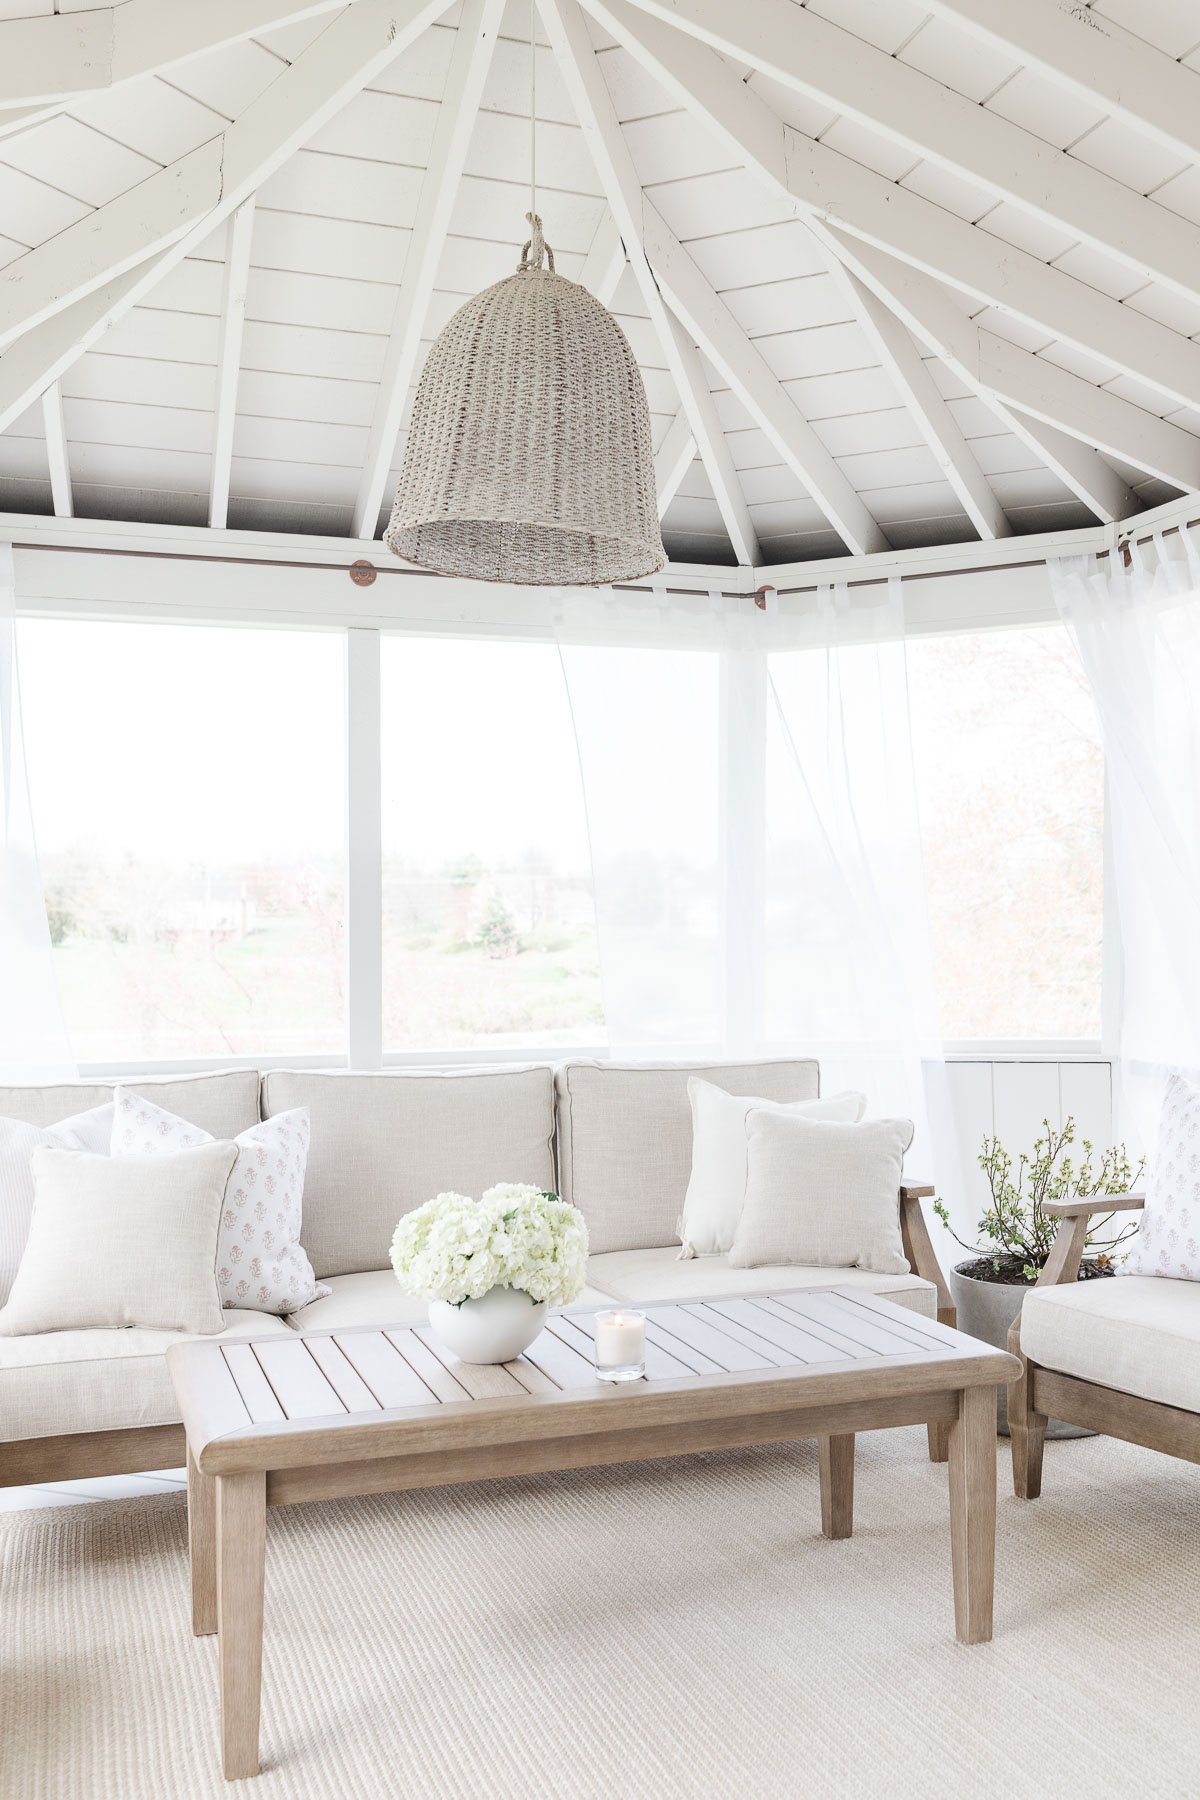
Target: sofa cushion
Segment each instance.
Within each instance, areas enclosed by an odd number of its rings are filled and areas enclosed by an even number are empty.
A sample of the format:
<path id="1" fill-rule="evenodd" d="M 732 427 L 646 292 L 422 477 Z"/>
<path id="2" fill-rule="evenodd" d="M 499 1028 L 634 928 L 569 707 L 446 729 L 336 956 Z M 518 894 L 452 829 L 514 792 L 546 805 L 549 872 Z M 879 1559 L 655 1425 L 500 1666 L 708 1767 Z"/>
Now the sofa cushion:
<path id="1" fill-rule="evenodd" d="M 584 1211 L 593 1254 L 677 1244 L 677 1228 L 691 1172 L 692 1119 L 688 1093 L 688 1078 L 698 1076 L 730 1093 L 777 1101 L 807 1101 L 818 1097 L 819 1073 L 815 1060 L 786 1060 L 743 1064 L 643 1064 L 579 1061 L 563 1064 L 556 1075 L 560 1194 Z"/>
<path id="2" fill-rule="evenodd" d="M 0 1340 L 0 1442 L 178 1423 L 180 1415 L 168 1373 L 165 1352 L 169 1344 L 185 1341 L 186 1334 L 146 1329 L 68 1330 Z M 286 1335 L 290 1327 L 279 1317 L 231 1309 L 226 1311 L 227 1329 L 220 1337 L 204 1340 L 213 1344 L 236 1338 Z"/>
<path id="3" fill-rule="evenodd" d="M 1021 1320 L 1021 1345 L 1026 1356 L 1038 1365 L 1115 1390 L 1200 1413 L 1200 1284 L 1151 1276 L 1132 1276 L 1113 1279 L 1097 1279 L 1034 1290 L 1025 1296 Z"/>
<path id="4" fill-rule="evenodd" d="M 679 1260 L 674 1250 L 664 1248 L 603 1254 L 589 1259 L 588 1283 L 611 1297 L 639 1306 L 655 1302 L 682 1302 L 721 1297 L 727 1298 L 800 1289 L 843 1288 L 878 1295 L 898 1305 L 936 1319 L 936 1288 L 915 1274 L 887 1275 L 857 1268 L 770 1265 L 751 1268 L 732 1268 L 724 1255 Z"/>
<path id="5" fill-rule="evenodd" d="M 302 1239 L 318 1279 L 380 1269 L 388 1265 L 391 1242 L 399 1217 L 446 1189 L 475 1196 L 499 1181 L 526 1182 L 553 1188 L 553 1078 L 548 1067 L 493 1070 L 367 1073 L 270 1071 L 263 1079 L 263 1117 L 300 1107 L 308 1107 L 312 1132 L 303 1203 Z"/>
<path id="6" fill-rule="evenodd" d="M 220 1139 L 231 1139 L 259 1121 L 259 1073 L 253 1069 L 121 1083 L 129 1092 L 148 1099 Z M 24 1121 L 37 1126 L 47 1126 L 113 1100 L 116 1084 L 79 1083 L 36 1086 L 0 1086 L 0 1116 Z"/>
<path id="7" fill-rule="evenodd" d="M 289 1323 L 297 1329 L 340 1330 L 360 1326 L 425 1324 L 428 1318 L 429 1302 L 406 1293 L 401 1289 L 392 1269 L 333 1277 L 328 1284 L 331 1291 L 328 1297 L 313 1302 L 290 1316 Z M 603 1305 L 608 1296 L 590 1285 L 572 1304 L 580 1307 Z"/>

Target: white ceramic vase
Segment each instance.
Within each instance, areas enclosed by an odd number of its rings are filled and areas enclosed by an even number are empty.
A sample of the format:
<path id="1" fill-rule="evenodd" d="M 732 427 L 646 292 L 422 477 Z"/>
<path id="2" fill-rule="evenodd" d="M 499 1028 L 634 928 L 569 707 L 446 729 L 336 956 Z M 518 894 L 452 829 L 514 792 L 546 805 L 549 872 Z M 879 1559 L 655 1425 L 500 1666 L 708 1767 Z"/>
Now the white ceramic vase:
<path id="1" fill-rule="evenodd" d="M 520 1355 L 533 1341 L 542 1329 L 547 1309 L 546 1303 L 536 1303 L 522 1290 L 498 1286 L 479 1298 L 468 1299 L 457 1306 L 436 1299 L 429 1304 L 429 1324 L 441 1343 L 462 1361 L 478 1364 L 494 1364 L 506 1362 Z"/>

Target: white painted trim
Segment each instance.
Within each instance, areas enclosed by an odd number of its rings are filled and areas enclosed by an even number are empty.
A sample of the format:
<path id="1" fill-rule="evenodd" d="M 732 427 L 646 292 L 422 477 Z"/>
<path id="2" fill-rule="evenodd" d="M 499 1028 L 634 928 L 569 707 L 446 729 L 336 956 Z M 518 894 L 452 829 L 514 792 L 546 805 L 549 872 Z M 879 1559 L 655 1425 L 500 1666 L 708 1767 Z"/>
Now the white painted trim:
<path id="1" fill-rule="evenodd" d="M 351 627 L 346 633 L 346 814 L 347 836 L 345 921 L 347 1054 L 350 1067 L 369 1070 L 382 1066 L 383 1042 L 382 870 L 380 633 L 376 630 Z"/>
<path id="2" fill-rule="evenodd" d="M 60 383 L 56 381 L 49 386 L 42 396 L 42 411 L 53 505 L 56 517 L 69 518 L 74 515 L 71 474 Z"/>
<path id="3" fill-rule="evenodd" d="M 352 535 L 374 539 L 437 272 L 480 101 L 503 16 L 504 0 L 464 0 L 415 217 L 404 256 L 402 277 L 355 503 Z"/>
<path id="4" fill-rule="evenodd" d="M 217 371 L 209 513 L 209 527 L 223 530 L 227 524 L 232 452 L 254 219 L 255 200 L 252 195 L 228 221 L 220 339 Z"/>

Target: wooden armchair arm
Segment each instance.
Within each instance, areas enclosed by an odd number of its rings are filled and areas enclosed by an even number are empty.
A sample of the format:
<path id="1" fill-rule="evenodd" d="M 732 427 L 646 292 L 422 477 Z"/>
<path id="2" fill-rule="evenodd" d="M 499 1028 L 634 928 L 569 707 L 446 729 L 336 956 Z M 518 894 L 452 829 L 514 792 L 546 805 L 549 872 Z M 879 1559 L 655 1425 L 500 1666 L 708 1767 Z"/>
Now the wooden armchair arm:
<path id="1" fill-rule="evenodd" d="M 1129 1210 L 1141 1210 L 1146 1202 L 1143 1194 L 1126 1194 L 1095 1197 L 1058 1202 L 1044 1202 L 1042 1211 L 1051 1216 L 1066 1218 Z"/>
<path id="2" fill-rule="evenodd" d="M 1045 1203 L 1042 1211 L 1061 1220 L 1047 1261 L 1035 1285 L 1040 1287 L 1074 1282 L 1078 1277 L 1092 1216 L 1119 1211 L 1136 1211 L 1144 1209 L 1144 1195 L 1111 1195 L 1054 1203 Z"/>
<path id="3" fill-rule="evenodd" d="M 954 1328 L 957 1322 L 956 1312 L 940 1262 L 933 1248 L 925 1218 L 921 1206 L 921 1199 L 935 1195 L 936 1189 L 932 1186 L 901 1186 L 899 1194 L 901 1231 L 904 1251 L 910 1264 L 919 1276 L 934 1285 L 937 1291 L 937 1317 L 939 1322 Z"/>

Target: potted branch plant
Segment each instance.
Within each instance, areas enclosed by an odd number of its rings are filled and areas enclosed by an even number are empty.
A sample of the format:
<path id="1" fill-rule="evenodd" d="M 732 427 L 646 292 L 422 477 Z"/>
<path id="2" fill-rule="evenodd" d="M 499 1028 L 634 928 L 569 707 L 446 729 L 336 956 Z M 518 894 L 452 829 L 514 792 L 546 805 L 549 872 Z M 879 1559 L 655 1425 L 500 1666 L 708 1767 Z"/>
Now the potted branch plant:
<path id="1" fill-rule="evenodd" d="M 985 1137 L 978 1161 L 988 1181 L 990 1200 L 978 1224 L 981 1242 L 972 1246 L 954 1232 L 946 1205 L 936 1200 L 935 1211 L 956 1242 L 972 1253 L 951 1270 L 950 1281 L 960 1330 L 986 1342 L 1006 1347 L 1009 1329 L 1019 1313 L 1025 1292 L 1036 1282 L 1050 1254 L 1060 1220 L 1044 1210 L 1046 1203 L 1128 1193 L 1142 1173 L 1143 1164 L 1133 1167 L 1123 1143 L 1098 1153 L 1090 1141 L 1081 1140 L 1079 1157 L 1071 1154 L 1076 1137 L 1074 1119 L 1070 1116 L 1058 1131 L 1046 1119 L 1030 1153 L 1020 1152 L 1016 1162 L 995 1136 Z M 1078 1280 L 1102 1279 L 1115 1275 L 1121 1245 L 1137 1230 L 1137 1222 L 1114 1228 L 1114 1214 L 1098 1216 L 1088 1235 Z M 1092 1435 L 1083 1428 L 1051 1420 L 1047 1434 L 1058 1437 Z M 1007 1436 L 1007 1388 L 998 1392 L 998 1428 Z"/>

